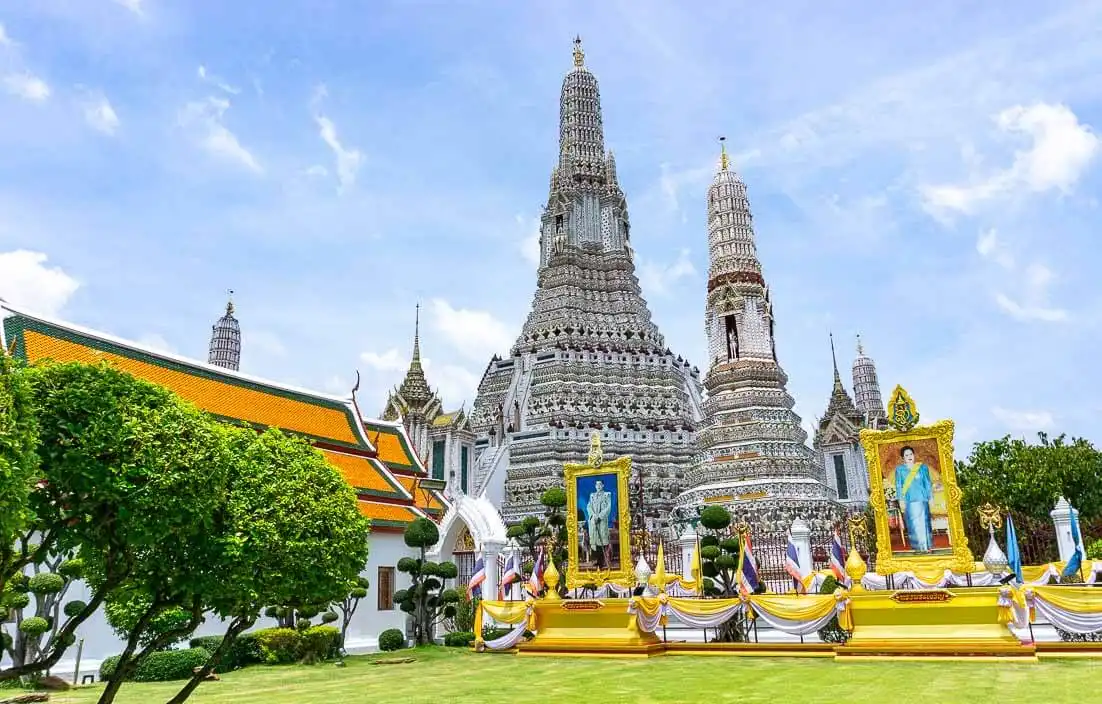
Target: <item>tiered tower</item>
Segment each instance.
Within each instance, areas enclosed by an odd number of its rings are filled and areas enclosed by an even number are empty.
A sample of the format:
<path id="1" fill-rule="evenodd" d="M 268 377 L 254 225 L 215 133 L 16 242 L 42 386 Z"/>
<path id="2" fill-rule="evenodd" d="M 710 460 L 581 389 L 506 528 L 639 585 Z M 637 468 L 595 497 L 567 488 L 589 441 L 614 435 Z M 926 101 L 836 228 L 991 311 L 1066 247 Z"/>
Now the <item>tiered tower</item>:
<path id="1" fill-rule="evenodd" d="M 827 482 L 841 503 L 854 507 L 862 507 L 867 504 L 869 484 L 866 462 L 859 441 L 860 430 L 866 426 L 866 416 L 858 410 L 844 386 L 838 367 L 832 334 L 830 340 L 834 374 L 832 392 L 825 412 L 818 424 L 812 446 L 820 454 Z M 880 395 L 878 386 L 875 394 Z"/>
<path id="2" fill-rule="evenodd" d="M 866 425 L 875 427 L 886 418 L 882 396 L 874 361 L 865 353 L 861 339 L 859 334 L 857 340 L 857 354 L 852 367 L 853 384 L 857 410 L 866 416 Z"/>
<path id="3" fill-rule="evenodd" d="M 797 516 L 824 527 L 840 510 L 825 482 L 821 466 L 806 444 L 807 435 L 793 409 L 794 401 L 786 390 L 787 376 L 778 363 L 775 346 L 773 309 L 758 257 L 746 185 L 730 167 L 726 149 L 721 149 L 720 164 L 708 194 L 708 215 L 710 264 L 705 317 L 710 368 L 704 383 L 709 395 L 704 407 L 708 421 L 698 435 L 703 458 L 688 474 L 686 491 L 678 498 L 679 516 L 689 518 L 704 503 L 726 505 L 736 516 L 766 530 L 783 529 Z"/>
<path id="4" fill-rule="evenodd" d="M 234 316 L 234 305 L 231 298 L 227 303 L 226 312 L 212 327 L 212 333 L 209 346 L 208 363 L 217 366 L 233 370 L 239 370 L 241 349 L 241 333 L 238 321 Z"/>
<path id="5" fill-rule="evenodd" d="M 651 316 L 635 275 L 626 199 L 618 181 L 614 156 L 605 151 L 599 90 L 596 77 L 586 68 L 580 39 L 574 41 L 573 68 L 563 80 L 560 101 L 559 160 L 551 175 L 548 201 L 542 213 L 537 287 L 532 308 L 508 359 L 495 356 L 486 369 L 471 416 L 478 435 L 479 489 L 500 506 L 507 521 L 540 512 L 539 496 L 547 488 L 560 484 L 563 463 L 585 461 L 591 431 L 600 430 L 604 449 L 613 456 L 628 455 L 643 474 L 648 519 L 666 519 L 695 453 L 695 428 L 701 417 L 701 390 L 698 370 L 669 350 Z"/>

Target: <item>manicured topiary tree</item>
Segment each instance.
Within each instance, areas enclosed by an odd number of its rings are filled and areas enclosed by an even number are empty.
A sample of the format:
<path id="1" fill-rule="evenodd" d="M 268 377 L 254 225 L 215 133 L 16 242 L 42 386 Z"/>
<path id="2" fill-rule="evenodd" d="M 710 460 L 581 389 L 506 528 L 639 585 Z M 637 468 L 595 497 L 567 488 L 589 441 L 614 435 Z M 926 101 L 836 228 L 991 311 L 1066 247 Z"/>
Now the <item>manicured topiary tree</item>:
<path id="1" fill-rule="evenodd" d="M 86 605 L 82 600 L 64 602 L 65 596 L 73 582 L 81 577 L 84 565 L 80 559 L 66 560 L 64 556 L 53 554 L 43 554 L 31 548 L 30 553 L 36 555 L 36 561 L 30 566 L 33 571 L 30 575 L 22 574 L 9 582 L 8 597 L 0 597 L 0 603 L 10 610 L 18 627 L 0 650 L 6 652 L 14 665 L 19 666 L 36 660 L 44 650 L 51 648 L 63 616 L 71 617 L 82 612 Z M 42 631 L 35 627 L 22 628 L 22 621 L 30 619 L 40 619 L 48 624 L 48 628 Z"/>
<path id="2" fill-rule="evenodd" d="M 324 614 L 323 621 L 327 623 L 340 621 L 340 648 L 344 652 L 347 632 L 354 614 L 361 600 L 367 596 L 370 581 L 365 577 L 359 576 L 355 581 L 344 598 L 331 604 L 340 614 L 330 611 Z"/>
<path id="3" fill-rule="evenodd" d="M 706 596 L 732 599 L 737 593 L 737 573 L 740 544 L 739 539 L 730 535 L 731 514 L 724 507 L 712 505 L 704 508 L 700 514 L 700 525 L 708 532 L 700 538 L 701 567 L 703 574 L 703 591 Z M 740 614 L 720 626 L 717 630 L 716 640 L 723 642 L 743 642 L 747 640 L 749 624 Z"/>
<path id="4" fill-rule="evenodd" d="M 541 494 L 540 500 L 545 509 L 542 519 L 530 515 L 507 529 L 507 537 L 516 540 L 524 555 L 523 572 L 530 574 L 541 545 L 546 546 L 549 541 L 555 546 L 551 555 L 559 571 L 565 573 L 568 553 L 565 507 L 567 502 L 565 490 L 561 487 L 552 487 Z M 565 592 L 565 580 L 561 580 L 560 591 Z"/>
<path id="5" fill-rule="evenodd" d="M 848 640 L 850 633 L 841 628 L 836 614 L 828 624 L 818 631 L 818 635 L 823 642 L 830 643 L 844 643 Z M 834 576 L 830 575 L 825 578 L 819 590 L 820 594 L 832 594 L 839 588 L 840 584 Z"/>
<path id="6" fill-rule="evenodd" d="M 448 562 L 435 563 L 425 559 L 426 550 L 438 542 L 439 532 L 436 524 L 427 519 L 419 518 L 409 524 L 404 533 L 404 540 L 407 546 L 417 549 L 419 554 L 417 558 L 404 557 L 397 563 L 397 569 L 410 576 L 411 584 L 409 588 L 397 591 L 394 596 L 401 609 L 412 617 L 414 637 L 414 642 L 418 645 L 432 644 L 436 625 L 445 619 L 454 617 L 460 596 L 454 588 L 445 588 L 447 580 L 456 578 L 458 571 L 454 563 Z"/>

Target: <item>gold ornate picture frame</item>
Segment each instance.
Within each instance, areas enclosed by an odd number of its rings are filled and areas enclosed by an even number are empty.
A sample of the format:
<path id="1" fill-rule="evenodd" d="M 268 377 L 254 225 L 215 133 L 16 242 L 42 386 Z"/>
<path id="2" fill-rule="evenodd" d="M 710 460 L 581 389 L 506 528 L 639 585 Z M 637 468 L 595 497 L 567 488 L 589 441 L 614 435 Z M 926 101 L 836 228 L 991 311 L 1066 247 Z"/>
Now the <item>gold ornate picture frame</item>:
<path id="1" fill-rule="evenodd" d="M 957 573 L 972 573 L 976 568 L 965 533 L 960 507 L 961 493 L 956 479 L 953 446 L 954 424 L 952 420 L 942 420 L 926 426 L 918 426 L 919 415 L 914 403 L 902 388 L 897 386 L 888 405 L 891 429 L 883 430 L 864 429 L 859 433 L 869 473 L 870 502 L 875 518 L 877 554 L 875 569 L 878 574 L 890 574 L 901 571 L 920 571 L 927 574 L 949 569 Z"/>
<path id="2" fill-rule="evenodd" d="M 624 456 L 609 462 L 602 462 L 598 435 L 592 441 L 595 449 L 586 464 L 564 464 L 564 477 L 567 500 L 566 512 L 568 545 L 567 588 L 572 589 L 589 584 L 602 585 L 608 583 L 630 587 L 634 582 L 631 560 L 630 532 L 629 479 L 631 471 L 631 458 Z M 584 508 L 597 488 L 596 481 L 602 481 L 601 491 L 616 494 L 596 502 L 609 501 L 614 510 L 608 515 L 616 515 L 617 526 L 608 526 L 609 547 L 607 565 L 603 568 L 593 563 L 600 561 L 593 553 L 600 547 L 594 548 L 591 541 L 582 544 L 583 533 L 590 533 L 588 517 Z M 610 545 L 613 538 L 617 540 L 617 546 Z M 583 503 L 580 511 L 579 498 Z"/>

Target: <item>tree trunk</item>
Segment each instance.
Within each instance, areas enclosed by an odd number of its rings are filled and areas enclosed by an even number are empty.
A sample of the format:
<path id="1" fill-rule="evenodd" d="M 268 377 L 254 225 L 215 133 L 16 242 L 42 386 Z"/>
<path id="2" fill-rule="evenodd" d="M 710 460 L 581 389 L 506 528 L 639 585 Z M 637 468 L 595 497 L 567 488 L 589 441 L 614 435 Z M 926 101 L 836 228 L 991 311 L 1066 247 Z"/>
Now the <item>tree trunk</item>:
<path id="1" fill-rule="evenodd" d="M 255 618 L 238 617 L 231 623 L 218 647 L 203 667 L 199 669 L 185 685 L 167 704 L 181 704 L 188 699 L 193 692 L 199 685 L 220 662 L 240 634 L 255 622 Z"/>
<path id="2" fill-rule="evenodd" d="M 137 666 L 138 660 L 133 656 L 138 644 L 139 639 L 152 619 L 165 608 L 159 601 L 155 601 L 139 619 L 129 636 L 126 647 L 120 657 L 115 671 L 109 680 L 97 704 L 112 704 L 122 684 Z"/>

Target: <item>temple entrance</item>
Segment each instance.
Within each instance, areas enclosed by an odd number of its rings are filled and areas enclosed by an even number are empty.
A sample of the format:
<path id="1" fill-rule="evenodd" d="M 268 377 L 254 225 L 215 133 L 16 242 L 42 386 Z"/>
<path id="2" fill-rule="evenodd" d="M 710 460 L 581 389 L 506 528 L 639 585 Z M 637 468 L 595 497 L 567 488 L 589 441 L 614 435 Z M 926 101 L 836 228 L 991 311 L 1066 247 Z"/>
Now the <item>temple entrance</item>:
<path id="1" fill-rule="evenodd" d="M 468 528 L 464 525 L 460 530 L 452 556 L 452 560 L 456 566 L 458 573 L 455 583 L 456 590 L 465 590 L 473 575 L 474 571 L 476 546 Z"/>

